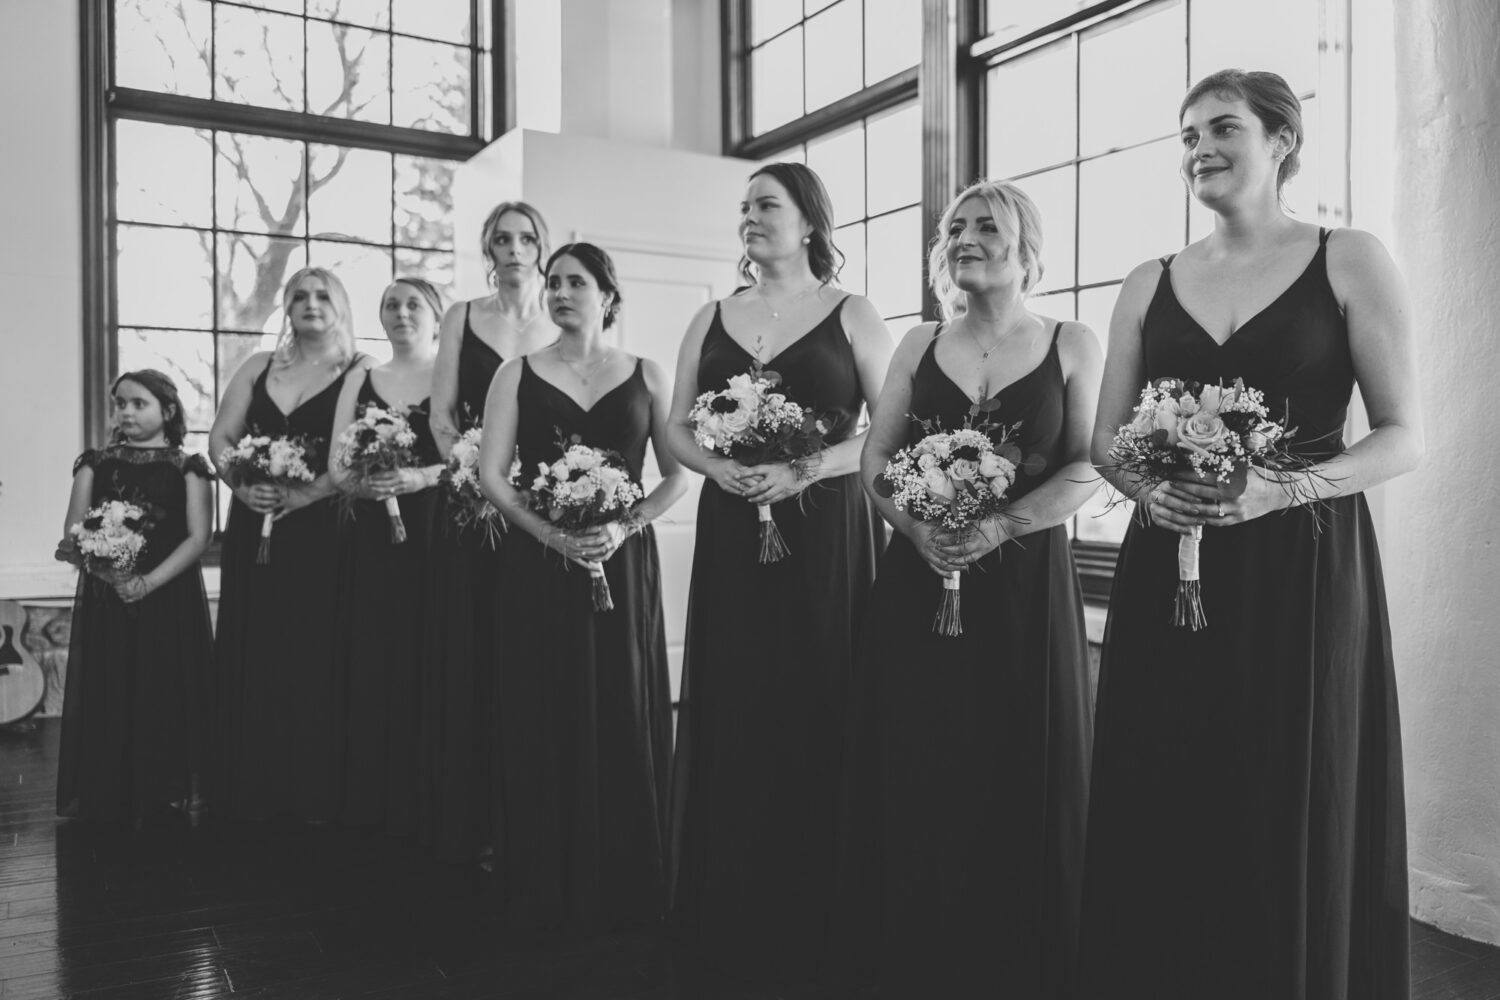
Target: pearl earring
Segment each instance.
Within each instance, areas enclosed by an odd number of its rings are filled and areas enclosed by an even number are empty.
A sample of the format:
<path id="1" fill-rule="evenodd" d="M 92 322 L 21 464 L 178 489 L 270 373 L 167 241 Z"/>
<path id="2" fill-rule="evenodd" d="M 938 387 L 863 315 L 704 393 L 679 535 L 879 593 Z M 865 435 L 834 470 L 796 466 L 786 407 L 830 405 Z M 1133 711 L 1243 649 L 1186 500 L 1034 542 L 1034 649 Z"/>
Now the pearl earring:
<path id="1" fill-rule="evenodd" d="M 801 245 L 806 246 L 810 244 L 810 236 L 803 236 L 801 239 Z"/>

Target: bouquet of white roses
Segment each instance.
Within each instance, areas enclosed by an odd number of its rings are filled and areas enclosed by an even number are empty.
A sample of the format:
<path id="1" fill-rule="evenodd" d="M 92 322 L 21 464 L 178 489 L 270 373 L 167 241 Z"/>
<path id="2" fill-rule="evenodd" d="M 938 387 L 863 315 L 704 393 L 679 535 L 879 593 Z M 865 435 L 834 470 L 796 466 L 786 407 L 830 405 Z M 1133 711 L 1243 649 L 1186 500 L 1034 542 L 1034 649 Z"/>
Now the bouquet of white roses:
<path id="1" fill-rule="evenodd" d="M 344 484 L 345 503 L 351 505 L 355 492 L 364 486 L 373 475 L 409 467 L 417 464 L 413 449 L 417 439 L 405 414 L 369 403 L 361 405 L 357 418 L 340 434 L 335 453 L 335 463 L 349 474 Z M 403 543 L 408 537 L 397 497 L 388 495 L 383 501 L 390 523 L 390 539 L 393 544 Z"/>
<path id="2" fill-rule="evenodd" d="M 483 494 L 479 484 L 478 469 L 482 430 L 475 426 L 464 432 L 454 444 L 448 461 L 440 477 L 445 488 L 453 523 L 460 529 L 476 528 L 482 532 L 484 542 L 492 549 L 498 544 L 501 535 L 506 529 L 506 523 L 498 508 Z M 512 480 L 519 472 L 519 463 L 512 467 Z"/>
<path id="3" fill-rule="evenodd" d="M 920 422 L 927 435 L 896 453 L 875 481 L 876 492 L 891 500 L 896 508 L 918 520 L 936 523 L 960 536 L 984 521 L 1005 516 L 1009 493 L 1019 473 L 1040 471 L 1041 457 L 1024 458 L 1014 441 L 1020 426 L 972 426 L 972 419 L 966 419 L 964 428 L 947 432 L 932 422 Z M 943 577 L 944 595 L 933 624 L 933 631 L 950 637 L 962 634 L 959 571 L 954 571 Z M 970 418 L 994 407 L 979 403 L 970 410 Z"/>
<path id="4" fill-rule="evenodd" d="M 634 504 L 643 498 L 642 488 L 633 481 L 618 454 L 588 446 L 576 434 L 562 442 L 562 456 L 550 464 L 540 463 L 530 488 L 531 505 L 564 531 L 580 531 L 630 519 Z M 595 610 L 606 611 L 614 607 L 602 562 L 588 562 Z"/>
<path id="5" fill-rule="evenodd" d="M 754 362 L 750 372 L 730 377 L 727 389 L 700 394 L 690 412 L 696 444 L 707 450 L 719 452 L 747 466 L 778 462 L 791 463 L 803 474 L 803 465 L 822 450 L 828 429 L 826 423 L 810 410 L 790 400 L 780 389 L 782 377 Z M 760 527 L 759 563 L 779 562 L 789 551 L 773 517 L 770 503 L 756 504 Z"/>
<path id="6" fill-rule="evenodd" d="M 1118 429 L 1110 449 L 1108 468 L 1130 474 L 1154 490 L 1186 473 L 1208 482 L 1218 482 L 1231 497 L 1244 492 L 1251 465 L 1275 474 L 1305 469 L 1309 463 L 1287 451 L 1284 443 L 1296 433 L 1285 420 L 1272 420 L 1260 391 L 1246 387 L 1242 379 L 1236 379 L 1232 388 L 1175 378 L 1159 378 L 1144 387 L 1132 421 Z M 1201 602 L 1199 555 L 1202 532 L 1200 525 L 1178 541 L 1179 580 L 1172 621 L 1176 626 L 1199 630 L 1207 625 Z M 1287 489 L 1297 490 L 1294 478 L 1284 475 L 1274 477 Z"/>
<path id="7" fill-rule="evenodd" d="M 70 526 L 69 532 L 84 569 L 95 571 L 108 570 L 122 576 L 129 576 L 147 543 L 146 532 L 152 523 L 149 512 L 140 505 L 118 499 L 106 501 L 87 511 L 83 520 Z"/>
<path id="8" fill-rule="evenodd" d="M 246 434 L 237 443 L 226 448 L 219 457 L 219 464 L 232 484 L 288 486 L 311 482 L 317 477 L 308 463 L 308 444 L 299 438 Z M 262 564 L 269 563 L 269 546 L 275 512 L 267 512 L 263 517 L 260 541 L 255 562 Z"/>

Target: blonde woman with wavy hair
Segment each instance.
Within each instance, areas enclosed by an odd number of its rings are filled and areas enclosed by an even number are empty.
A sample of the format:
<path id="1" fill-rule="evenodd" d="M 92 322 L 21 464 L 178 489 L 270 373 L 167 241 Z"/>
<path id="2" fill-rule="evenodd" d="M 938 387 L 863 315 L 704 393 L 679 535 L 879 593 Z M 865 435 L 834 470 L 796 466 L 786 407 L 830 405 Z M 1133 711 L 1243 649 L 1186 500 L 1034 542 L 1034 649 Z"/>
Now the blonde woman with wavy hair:
<path id="1" fill-rule="evenodd" d="M 327 472 L 306 484 L 292 488 L 225 481 L 235 494 L 224 533 L 216 649 L 218 678 L 213 730 L 217 748 L 207 782 L 214 808 L 243 819 L 289 815 L 309 819 L 329 819 L 335 812 L 333 684 L 337 515 Z M 247 434 L 299 438 L 307 447 L 309 468 L 325 470 L 337 403 L 346 374 L 361 360 L 353 345 L 353 315 L 343 283 L 326 268 L 304 268 L 290 277 L 283 292 L 284 327 L 275 349 L 254 353 L 232 377 L 224 393 L 209 438 L 214 457 Z M 264 514 L 277 514 L 273 553 L 268 566 L 254 562 Z"/>

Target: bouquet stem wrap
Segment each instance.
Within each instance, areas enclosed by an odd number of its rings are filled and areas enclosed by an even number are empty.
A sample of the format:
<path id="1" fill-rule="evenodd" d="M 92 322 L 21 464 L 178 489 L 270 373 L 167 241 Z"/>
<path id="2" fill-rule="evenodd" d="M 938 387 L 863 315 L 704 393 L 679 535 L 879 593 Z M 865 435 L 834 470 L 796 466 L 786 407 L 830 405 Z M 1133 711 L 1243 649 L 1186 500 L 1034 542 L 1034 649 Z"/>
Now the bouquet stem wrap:
<path id="1" fill-rule="evenodd" d="M 1199 566 L 1199 554 L 1202 535 L 1202 525 L 1194 526 L 1192 534 L 1179 536 L 1178 553 L 1179 577 L 1172 624 L 1178 627 L 1185 627 L 1194 631 L 1201 630 L 1207 624 L 1201 600 L 1201 588 Z"/>
<path id="2" fill-rule="evenodd" d="M 263 565 L 268 564 L 270 560 L 270 542 L 275 515 L 274 510 L 264 514 L 261 527 L 259 543 L 256 556 L 256 563 Z"/>
<path id="3" fill-rule="evenodd" d="M 758 563 L 765 564 L 779 562 L 789 554 L 789 549 L 773 517 L 771 505 L 763 503 L 757 505 L 757 513 L 759 521 L 759 550 Z"/>
<path id="4" fill-rule="evenodd" d="M 391 496 L 384 499 L 383 503 L 390 522 L 390 541 L 394 544 L 404 543 L 408 537 L 407 529 L 402 518 L 398 497 Z"/>
<path id="5" fill-rule="evenodd" d="M 938 611 L 934 619 L 933 632 L 948 637 L 955 637 L 962 634 L 960 594 L 961 580 L 960 571 L 955 570 L 943 576 L 943 597 Z"/>
<path id="6" fill-rule="evenodd" d="M 593 607 L 595 611 L 609 611 L 615 609 L 611 591 L 605 573 L 603 563 L 599 562 L 588 562 L 588 569 L 591 579 Z"/>

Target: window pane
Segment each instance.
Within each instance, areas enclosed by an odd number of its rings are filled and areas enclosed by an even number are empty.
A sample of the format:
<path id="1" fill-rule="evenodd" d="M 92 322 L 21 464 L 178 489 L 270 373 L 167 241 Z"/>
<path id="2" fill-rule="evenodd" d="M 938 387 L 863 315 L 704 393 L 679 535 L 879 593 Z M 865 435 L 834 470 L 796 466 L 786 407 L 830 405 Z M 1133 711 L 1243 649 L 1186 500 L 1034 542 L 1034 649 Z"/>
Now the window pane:
<path id="1" fill-rule="evenodd" d="M 467 45 L 471 39 L 471 17 L 470 0 L 392 0 L 393 29 L 399 33 L 417 35 Z"/>
<path id="2" fill-rule="evenodd" d="M 834 234 L 834 244 L 844 254 L 845 262 L 838 275 L 838 284 L 847 291 L 858 294 L 866 294 L 866 228 L 864 222 L 837 229 Z"/>
<path id="3" fill-rule="evenodd" d="M 842 0 L 806 23 L 806 62 L 816 69 L 806 79 L 806 108 L 809 112 L 825 106 L 860 89 L 862 82 L 862 58 L 860 44 L 862 29 L 860 0 Z"/>
<path id="4" fill-rule="evenodd" d="M 752 132 L 759 135 L 803 115 L 802 31 L 799 27 L 753 51 L 750 57 Z"/>
<path id="5" fill-rule="evenodd" d="M 1080 152 L 1086 154 L 1177 133 L 1176 110 L 1183 95 L 1186 59 L 1184 9 L 1180 2 L 1148 7 L 1084 32 L 1080 40 Z"/>
<path id="6" fill-rule="evenodd" d="M 216 337 L 218 355 L 217 366 L 220 387 L 225 386 L 251 356 L 258 351 L 268 351 L 274 349 L 277 338 L 277 333 L 262 335 L 219 334 Z"/>
<path id="7" fill-rule="evenodd" d="M 1051 23 L 1089 5 L 1094 0 L 988 0 L 986 28 L 989 34 L 1012 38 Z"/>
<path id="8" fill-rule="evenodd" d="M 216 136 L 217 161 L 216 219 L 218 226 L 229 229 L 284 235 L 300 235 L 305 232 L 306 214 L 304 144 L 300 142 L 219 131 Z"/>
<path id="9" fill-rule="evenodd" d="M 215 409 L 214 336 L 206 331 L 139 330 L 121 328 L 118 340 L 118 372 L 150 368 L 169 375 L 177 385 L 182 402 L 188 430 L 207 431 L 211 427 Z"/>
<path id="10" fill-rule="evenodd" d="M 213 214 L 212 172 L 213 150 L 210 132 L 122 119 L 116 122 L 116 214 L 121 220 L 202 226 L 211 226 Z"/>
<path id="11" fill-rule="evenodd" d="M 920 314 L 907 314 L 905 315 L 885 318 L 888 329 L 892 336 L 898 341 L 914 327 L 921 324 L 924 320 Z"/>
<path id="12" fill-rule="evenodd" d="M 921 155 L 922 149 L 920 108 L 915 105 L 869 120 L 867 124 L 868 180 L 867 211 L 876 214 L 899 206 L 916 203 L 921 200 Z"/>
<path id="13" fill-rule="evenodd" d="M 396 155 L 395 163 L 394 218 L 397 242 L 420 247 L 452 249 L 453 180 L 457 164 L 453 161 Z"/>
<path id="14" fill-rule="evenodd" d="M 382 242 L 391 241 L 391 212 L 392 170 L 391 153 L 312 144 L 309 148 L 310 164 L 308 223 L 310 235 Z"/>
<path id="15" fill-rule="evenodd" d="M 1026 305 L 1029 310 L 1042 316 L 1064 321 L 1075 319 L 1075 297 L 1073 291 L 1029 296 Z"/>
<path id="16" fill-rule="evenodd" d="M 1247 70 L 1269 70 L 1281 74 L 1298 95 L 1315 89 L 1317 78 L 1318 38 L 1318 4 L 1299 0 L 1193 0 L 1190 44 L 1192 81 L 1198 80 L 1215 71 L 1235 67 Z"/>
<path id="17" fill-rule="evenodd" d="M 393 40 L 393 124 L 461 135 L 470 135 L 470 102 L 469 83 L 471 79 L 470 52 L 464 48 L 398 37 Z"/>
<path id="18" fill-rule="evenodd" d="M 390 124 L 390 37 L 384 34 L 311 20 L 308 24 L 308 110 L 313 113 L 333 117 L 386 124 Z"/>
<path id="19" fill-rule="evenodd" d="M 218 265 L 219 329 L 275 334 L 279 332 L 282 324 L 282 290 L 287 278 L 306 265 L 306 247 L 302 240 L 220 233 L 217 240 Z"/>
<path id="20" fill-rule="evenodd" d="M 133 226 L 122 224 L 117 227 L 117 292 L 118 318 L 121 325 L 208 329 L 212 312 L 212 273 L 209 233 L 193 230 Z"/>
<path id="21" fill-rule="evenodd" d="M 371 28 L 386 29 L 390 28 L 389 7 L 388 0 L 308 0 L 307 11 L 308 15 Z"/>
<path id="22" fill-rule="evenodd" d="M 1141 261 L 1174 251 L 1181 246 L 1184 227 L 1185 198 L 1177 172 L 1180 144 L 1172 138 L 1081 164 L 1080 185 L 1080 281 L 1086 283 L 1119 279 Z"/>
<path id="23" fill-rule="evenodd" d="M 353 314 L 353 326 L 356 336 L 384 338 L 377 311 L 380 298 L 393 276 L 392 252 L 386 248 L 364 245 L 313 240 L 309 246 L 309 264 L 331 269 L 344 285 L 350 297 Z"/>
<path id="24" fill-rule="evenodd" d="M 454 280 L 454 254 L 450 252 L 397 248 L 395 252 L 395 273 L 399 276 L 412 276 L 424 278 L 432 283 L 446 296 Z"/>
<path id="25" fill-rule="evenodd" d="M 302 22 L 300 18 L 230 6 L 215 4 L 215 72 L 214 95 L 216 99 L 284 110 L 304 111 L 303 80 L 304 59 Z"/>
<path id="26" fill-rule="evenodd" d="M 804 0 L 804 12 L 808 17 L 827 7 L 836 0 Z"/>
<path id="27" fill-rule="evenodd" d="M 1106 286 L 1085 289 L 1080 292 L 1077 319 L 1092 330 L 1099 342 L 1101 350 L 1107 350 L 1109 328 L 1115 303 L 1121 288 L 1118 283 Z"/>
<path id="28" fill-rule="evenodd" d="M 1067 39 L 1004 63 L 990 71 L 987 84 L 988 132 L 988 175 L 999 179 L 1072 159 L 1076 152 L 1076 121 L 1077 115 L 1075 59 L 1072 39 Z"/>
<path id="29" fill-rule="evenodd" d="M 388 339 L 378 338 L 356 338 L 356 352 L 367 355 L 374 359 L 377 364 L 383 364 L 391 360 L 393 351 Z"/>
<path id="30" fill-rule="evenodd" d="M 1044 291 L 1075 284 L 1076 167 L 1069 166 L 1024 178 L 1016 183 L 1035 203 L 1041 216 L 1043 274 L 1037 290 Z"/>
<path id="31" fill-rule="evenodd" d="M 922 252 L 924 245 L 919 208 L 915 207 L 870 220 L 868 227 L 868 284 L 871 298 L 882 316 L 919 312 L 921 308 Z"/>
<path id="32" fill-rule="evenodd" d="M 201 0 L 117 0 L 114 15 L 115 54 L 114 69 L 115 83 L 120 86 L 204 98 L 210 97 L 211 5 Z"/>
<path id="33" fill-rule="evenodd" d="M 801 0 L 751 0 L 749 13 L 750 41 L 753 46 L 795 24 L 801 19 L 802 11 Z"/>
<path id="34" fill-rule="evenodd" d="M 865 85 L 871 85 L 918 64 L 920 60 L 922 32 L 922 5 L 908 0 L 865 0 Z"/>
<path id="35" fill-rule="evenodd" d="M 865 137 L 863 125 L 857 125 L 853 128 L 808 142 L 806 164 L 817 173 L 828 190 L 833 203 L 835 224 L 844 224 L 865 217 Z"/>

